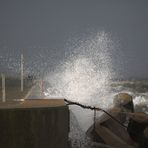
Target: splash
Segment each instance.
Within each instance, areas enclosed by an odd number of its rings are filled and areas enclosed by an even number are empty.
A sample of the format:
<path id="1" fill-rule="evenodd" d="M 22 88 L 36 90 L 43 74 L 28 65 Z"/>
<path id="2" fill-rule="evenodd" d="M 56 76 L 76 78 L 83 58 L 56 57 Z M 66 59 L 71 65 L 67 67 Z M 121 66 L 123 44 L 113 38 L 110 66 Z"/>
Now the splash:
<path id="1" fill-rule="evenodd" d="M 49 72 L 48 76 L 46 78 L 51 85 L 52 87 L 48 88 L 48 92 L 49 96 L 54 95 L 59 96 L 63 95 L 62 96 L 73 101 L 77 101 L 83 103 L 94 105 L 97 104 L 101 104 L 102 107 L 107 107 L 112 102 L 110 98 L 109 97 L 108 101 L 106 97 L 110 89 L 108 84 L 112 78 L 114 74 L 113 70 L 112 69 L 112 62 L 111 55 L 112 51 L 114 48 L 114 44 L 112 40 L 110 38 L 109 34 L 108 34 L 104 32 L 100 32 L 91 35 L 88 37 L 84 39 L 79 40 L 79 42 L 69 44 L 68 49 L 69 47 L 71 52 L 72 51 L 68 56 L 65 61 L 58 66 L 56 68 L 54 72 Z"/>

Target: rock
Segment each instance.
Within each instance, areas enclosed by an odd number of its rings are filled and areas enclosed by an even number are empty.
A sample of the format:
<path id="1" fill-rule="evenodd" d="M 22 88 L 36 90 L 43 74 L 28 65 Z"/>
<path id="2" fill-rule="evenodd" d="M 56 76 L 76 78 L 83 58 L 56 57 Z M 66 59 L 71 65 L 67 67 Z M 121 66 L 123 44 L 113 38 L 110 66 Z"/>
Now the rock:
<path id="1" fill-rule="evenodd" d="M 148 115 L 144 113 L 134 113 L 130 115 L 130 118 L 127 130 L 129 134 L 133 140 L 141 145 L 145 140 L 147 135 L 148 119 Z"/>
<path id="2" fill-rule="evenodd" d="M 114 147 L 121 147 L 119 148 L 126 147 L 128 145 L 129 147 L 136 146 L 137 146 L 132 140 L 124 127 L 114 120 L 111 117 L 104 113 L 99 119 L 97 119 L 95 126 L 95 131 L 92 124 L 92 127 L 86 132 L 90 134 L 90 133 L 94 135 L 91 137 L 94 137 L 95 141 L 103 143 L 110 145 Z M 113 108 L 109 110 L 108 111 L 109 115 L 110 114 L 119 121 L 123 123 L 125 121 L 126 115 L 124 114 L 122 114 L 122 109 L 120 108 Z"/>
<path id="3" fill-rule="evenodd" d="M 106 127 L 101 125 L 97 125 L 96 129 L 95 130 L 98 135 L 105 141 L 105 144 L 109 145 L 116 148 L 128 148 L 126 147 L 131 148 L 132 148 L 136 147 L 131 145 L 127 142 L 129 141 L 124 141 L 124 140 L 109 129 Z M 121 132 L 120 134 L 122 134 Z M 118 127 L 117 128 L 118 130 Z"/>
<path id="4" fill-rule="evenodd" d="M 148 127 L 147 128 L 146 127 L 144 131 L 144 135 L 147 139 L 148 137 Z"/>
<path id="5" fill-rule="evenodd" d="M 126 118 L 125 114 L 121 114 L 122 109 L 120 108 L 113 108 L 107 111 L 108 112 L 114 117 L 121 122 L 124 122 Z M 98 142 L 105 143 L 103 139 L 96 133 L 94 129 L 94 125 L 93 125 L 87 130 L 86 134 L 94 141 Z M 96 125 L 105 124 L 111 125 L 111 127 L 113 122 L 113 125 L 115 121 L 109 116 L 108 115 L 104 113 L 103 115 L 99 117 L 96 121 Z"/>
<path id="6" fill-rule="evenodd" d="M 146 123 L 147 125 L 148 121 L 148 114 L 146 114 L 142 112 L 136 112 L 138 113 L 133 113 L 130 115 L 130 119 L 131 119 L 139 123 Z"/>
<path id="7" fill-rule="evenodd" d="M 92 141 L 99 143 L 105 144 L 104 140 L 97 134 L 94 128 L 94 125 L 93 125 L 87 130 L 86 134 L 91 140 Z"/>
<path id="8" fill-rule="evenodd" d="M 148 127 L 144 129 L 144 133 L 142 134 L 144 134 L 144 138 L 142 140 L 140 144 L 140 148 L 147 148 L 148 146 Z"/>
<path id="9" fill-rule="evenodd" d="M 126 120 L 126 114 L 122 112 L 124 112 L 124 110 L 123 109 L 118 107 L 114 107 L 114 108 L 109 109 L 107 112 L 112 116 L 118 120 L 119 122 L 124 123 Z M 106 122 L 114 121 L 110 116 L 105 113 L 97 119 L 97 122 L 101 124 L 101 123 Z"/>
<path id="10" fill-rule="evenodd" d="M 113 100 L 115 106 L 118 107 L 122 108 L 128 110 L 126 111 L 134 112 L 134 109 L 133 100 L 132 96 L 126 93 L 121 93 L 117 94 L 114 98 L 114 102 Z"/>

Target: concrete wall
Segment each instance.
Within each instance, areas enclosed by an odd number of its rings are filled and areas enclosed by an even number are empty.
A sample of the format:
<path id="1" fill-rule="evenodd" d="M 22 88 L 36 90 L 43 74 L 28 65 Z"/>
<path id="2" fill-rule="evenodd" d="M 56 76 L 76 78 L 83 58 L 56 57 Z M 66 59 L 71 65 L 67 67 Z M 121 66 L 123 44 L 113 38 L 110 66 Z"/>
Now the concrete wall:
<path id="1" fill-rule="evenodd" d="M 69 111 L 67 106 L 63 106 L 51 107 L 29 108 L 0 108 L 0 148 L 68 148 L 68 144 L 69 122 Z"/>

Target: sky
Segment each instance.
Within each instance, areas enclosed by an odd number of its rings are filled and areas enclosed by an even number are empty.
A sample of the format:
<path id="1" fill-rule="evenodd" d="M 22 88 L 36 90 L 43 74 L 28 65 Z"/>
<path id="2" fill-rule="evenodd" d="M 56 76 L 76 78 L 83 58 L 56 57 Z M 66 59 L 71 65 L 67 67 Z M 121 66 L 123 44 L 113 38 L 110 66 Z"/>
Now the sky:
<path id="1" fill-rule="evenodd" d="M 133 78 L 148 78 L 148 0 L 24 0 L 0 0 L 0 47 L 1 55 L 3 55 L 4 50 L 2 50 L 5 46 L 9 49 L 13 49 L 16 53 L 22 50 L 30 50 L 29 52 L 30 56 L 34 54 L 34 52 L 40 52 L 41 48 L 47 48 L 52 51 L 53 49 L 59 56 L 64 51 L 65 45 L 68 39 L 74 36 L 82 36 L 92 31 L 95 32 L 102 30 L 111 33 L 113 39 L 120 43 L 119 49 L 125 57 L 120 59 L 125 62 L 123 69 L 121 71 L 126 77 Z M 118 71 L 119 64 L 114 70 Z M 2 63 L 0 66 L 3 67 Z"/>

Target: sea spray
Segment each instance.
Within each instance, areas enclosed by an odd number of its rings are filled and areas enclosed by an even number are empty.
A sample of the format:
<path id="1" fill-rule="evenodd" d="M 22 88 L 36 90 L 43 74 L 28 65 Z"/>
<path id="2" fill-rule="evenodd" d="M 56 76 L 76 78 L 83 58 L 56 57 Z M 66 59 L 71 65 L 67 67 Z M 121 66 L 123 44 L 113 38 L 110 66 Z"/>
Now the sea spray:
<path id="1" fill-rule="evenodd" d="M 95 105 L 97 104 L 102 106 L 100 107 L 109 107 L 107 106 L 111 104 L 111 99 L 106 98 L 107 95 L 110 90 L 109 86 L 110 80 L 111 80 L 113 75 L 115 75 L 114 71 L 112 69 L 112 60 L 111 55 L 114 48 L 114 44 L 107 33 L 103 32 L 93 34 L 85 39 L 81 39 L 77 46 L 76 44 L 72 50 L 71 48 L 71 53 L 61 64 L 57 66 L 55 70 L 51 72 L 49 71 L 48 75 L 46 78 L 51 85 L 53 87 L 48 89 L 49 93 L 49 95 L 51 95 L 53 90 L 57 90 L 55 95 L 62 96 L 71 100 L 91 105 Z M 108 103 L 105 102 L 107 101 Z"/>
<path id="2" fill-rule="evenodd" d="M 110 82 L 115 74 L 112 68 L 112 53 L 115 48 L 114 43 L 108 34 L 104 32 L 99 32 L 90 35 L 89 37 L 82 39 L 74 45 L 74 43 L 70 44 L 67 48 L 70 48 L 70 52 L 69 56 L 65 57 L 65 60 L 54 69 L 54 71 L 49 71 L 48 75 L 46 76 L 45 80 L 49 82 L 51 86 L 47 90 L 49 96 L 62 96 L 67 99 L 85 104 L 99 107 L 104 108 L 112 107 L 112 103 L 110 87 Z M 93 122 L 93 112 L 89 110 L 84 110 L 75 106 L 70 108 L 74 113 L 76 117 L 76 120 L 78 120 L 78 124 L 74 125 L 75 121 L 71 117 L 71 121 L 70 139 L 72 139 L 72 145 L 77 145 L 77 147 L 85 147 L 91 143 L 85 136 L 85 132 Z M 77 130 L 80 125 L 81 131 Z"/>

